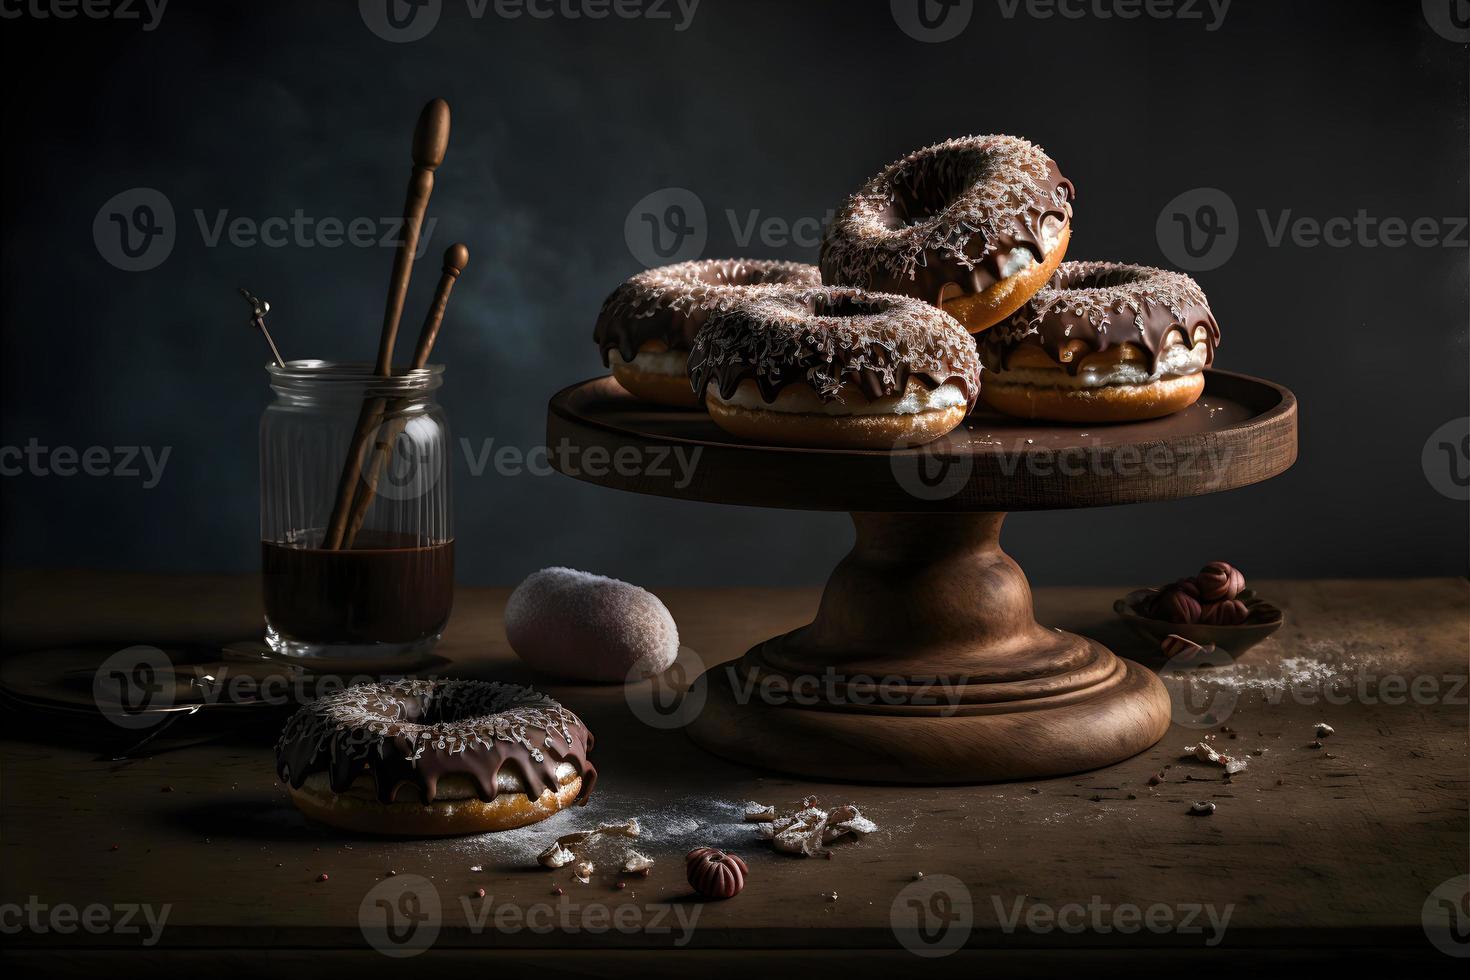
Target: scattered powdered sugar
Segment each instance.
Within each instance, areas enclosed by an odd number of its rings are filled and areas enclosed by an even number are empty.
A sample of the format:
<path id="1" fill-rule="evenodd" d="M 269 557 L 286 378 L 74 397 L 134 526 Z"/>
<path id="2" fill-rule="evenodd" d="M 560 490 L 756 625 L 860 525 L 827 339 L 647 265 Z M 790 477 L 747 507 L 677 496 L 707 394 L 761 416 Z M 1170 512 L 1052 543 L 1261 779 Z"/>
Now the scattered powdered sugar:
<path id="1" fill-rule="evenodd" d="M 554 841 L 571 833 L 596 830 L 609 822 L 625 823 L 630 819 L 636 820 L 640 830 L 636 842 L 616 835 L 596 834 L 577 855 L 605 868 L 622 867 L 634 852 L 658 860 L 680 859 L 695 846 L 711 846 L 723 849 L 749 846 L 755 839 L 751 826 L 743 821 L 743 803 L 713 799 L 687 798 L 668 803 L 622 797 L 599 786 L 588 806 L 569 809 L 541 822 L 513 830 L 422 842 L 416 845 L 426 851 L 463 855 L 468 862 L 499 870 L 537 868 L 538 858 Z"/>
<path id="2" fill-rule="evenodd" d="M 1304 687 L 1312 688 L 1333 686 L 1352 679 L 1361 666 L 1357 664 L 1319 660 L 1308 657 L 1289 657 L 1273 663 L 1237 662 L 1224 666 L 1192 671 L 1187 675 L 1191 682 L 1244 691 L 1275 692 Z"/>

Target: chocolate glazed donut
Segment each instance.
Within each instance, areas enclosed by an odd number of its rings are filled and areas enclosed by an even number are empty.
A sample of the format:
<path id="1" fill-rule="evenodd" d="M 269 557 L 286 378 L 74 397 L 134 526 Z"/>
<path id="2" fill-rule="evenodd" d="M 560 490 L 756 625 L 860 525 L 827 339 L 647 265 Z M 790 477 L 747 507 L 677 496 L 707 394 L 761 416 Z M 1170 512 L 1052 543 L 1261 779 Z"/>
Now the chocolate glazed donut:
<path id="1" fill-rule="evenodd" d="M 521 686 L 462 680 L 405 679 L 389 684 L 360 685 L 302 707 L 288 722 L 276 747 L 278 776 L 287 785 L 294 803 L 310 818 L 350 831 L 409 836 L 438 836 L 508 829 L 541 820 L 574 802 L 585 803 L 596 783 L 596 770 L 587 758 L 595 739 L 578 717 L 549 697 Z"/>
<path id="2" fill-rule="evenodd" d="M 958 426 L 975 402 L 979 388 L 979 363 L 973 339 L 946 313 L 909 297 L 819 286 L 805 291 L 759 295 L 714 315 L 697 334 L 689 358 L 690 382 L 718 426 L 739 437 L 763 443 L 858 449 L 891 449 L 930 442 Z"/>
<path id="3" fill-rule="evenodd" d="M 699 407 L 687 384 L 687 351 L 700 326 L 713 314 L 750 295 L 751 290 L 820 285 L 820 273 L 814 265 L 766 260 L 723 259 L 693 261 L 647 270 L 622 283 L 604 302 L 593 333 L 605 365 L 610 365 L 619 383 L 634 396 L 651 402 L 679 407 Z"/>
<path id="4" fill-rule="evenodd" d="M 1011 317 L 979 338 L 980 354 L 985 370 L 982 400 L 999 411 L 1020 417 L 1079 422 L 1129 421 L 1166 415 L 1191 405 L 1204 389 L 1203 369 L 1213 362 L 1221 331 L 1198 284 L 1186 275 L 1145 266 L 1100 262 L 1065 262 L 1050 282 Z"/>
<path id="5" fill-rule="evenodd" d="M 1070 240 L 1074 188 L 1040 147 L 1013 136 L 993 135 L 955 139 L 911 153 L 884 169 L 846 203 L 824 236 L 819 266 L 825 283 L 912 296 L 943 308 L 974 334 L 1010 315 L 1055 272 Z"/>

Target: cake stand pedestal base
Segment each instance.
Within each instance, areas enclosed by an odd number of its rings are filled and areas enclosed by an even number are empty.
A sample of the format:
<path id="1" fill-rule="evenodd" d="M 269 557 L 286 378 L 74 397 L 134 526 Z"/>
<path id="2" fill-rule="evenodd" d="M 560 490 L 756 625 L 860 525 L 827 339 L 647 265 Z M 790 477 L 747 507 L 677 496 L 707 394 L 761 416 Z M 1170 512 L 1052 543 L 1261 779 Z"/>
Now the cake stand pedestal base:
<path id="1" fill-rule="evenodd" d="M 748 764 L 803 775 L 861 782 L 906 783 L 969 783 L 1042 777 L 1095 769 L 1135 755 L 1159 741 L 1170 723 L 1170 699 L 1156 675 L 1091 640 L 1036 624 L 1026 575 L 998 544 L 1004 513 L 854 513 L 857 543 L 831 574 L 813 623 L 758 645 L 740 659 L 705 673 L 705 703 L 687 730 L 708 751 Z"/>

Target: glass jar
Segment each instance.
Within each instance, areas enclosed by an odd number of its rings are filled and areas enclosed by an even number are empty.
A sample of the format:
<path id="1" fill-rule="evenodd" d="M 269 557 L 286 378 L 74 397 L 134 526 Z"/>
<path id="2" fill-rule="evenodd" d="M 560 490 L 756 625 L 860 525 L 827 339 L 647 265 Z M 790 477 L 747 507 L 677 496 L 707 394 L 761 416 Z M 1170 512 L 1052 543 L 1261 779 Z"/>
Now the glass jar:
<path id="1" fill-rule="evenodd" d="M 429 652 L 441 636 L 451 610 L 453 587 L 449 431 L 435 394 L 442 382 L 443 366 L 431 365 L 385 379 L 374 374 L 371 365 L 302 360 L 267 367 L 275 397 L 263 415 L 260 431 L 261 529 L 266 642 L 278 655 L 381 661 L 419 657 Z"/>

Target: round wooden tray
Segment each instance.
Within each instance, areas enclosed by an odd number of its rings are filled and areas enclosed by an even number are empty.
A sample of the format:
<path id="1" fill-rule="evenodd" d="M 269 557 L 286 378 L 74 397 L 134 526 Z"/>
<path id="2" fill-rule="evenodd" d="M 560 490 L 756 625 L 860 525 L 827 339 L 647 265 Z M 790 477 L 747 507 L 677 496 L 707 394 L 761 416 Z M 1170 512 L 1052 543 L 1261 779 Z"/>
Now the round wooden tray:
<path id="1" fill-rule="evenodd" d="M 690 736 L 713 752 L 758 766 L 819 777 L 899 783 L 975 782 L 1065 774 L 1111 764 L 1154 745 L 1169 726 L 1170 698 L 1156 675 L 1092 640 L 1036 624 L 1026 577 L 999 545 L 1005 511 L 1111 505 L 1191 497 L 1259 482 L 1285 471 L 1296 459 L 1296 399 L 1286 388 L 1246 376 L 1211 370 L 1200 402 L 1172 417 L 1140 423 L 1087 426 L 1027 422 L 981 412 L 938 443 L 890 452 L 782 448 L 736 442 L 698 412 L 656 408 L 634 400 L 610 376 L 573 385 L 552 397 L 547 418 L 551 465 L 569 476 L 622 490 L 729 504 L 852 512 L 857 534 L 853 550 L 832 572 L 813 623 L 755 646 L 744 657 L 707 672 L 695 685 L 702 708 L 690 723 Z"/>
<path id="2" fill-rule="evenodd" d="M 1204 395 L 1195 405 L 1173 416 L 1139 423 L 1086 426 L 1029 422 L 979 410 L 950 435 L 926 446 L 889 452 L 808 449 L 752 445 L 724 433 L 702 412 L 664 408 L 637 401 L 608 376 L 563 389 L 550 400 L 547 438 L 554 466 L 576 478 L 628 491 L 728 504 L 831 511 L 1011 511 L 1111 505 L 1171 499 L 1235 488 L 1267 479 L 1287 469 L 1296 458 L 1296 400 L 1290 391 L 1273 383 L 1233 373 L 1209 371 Z"/>

